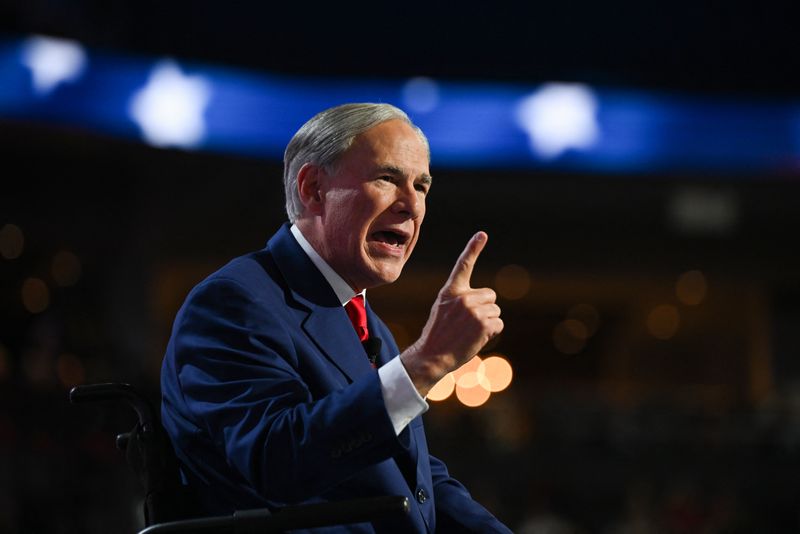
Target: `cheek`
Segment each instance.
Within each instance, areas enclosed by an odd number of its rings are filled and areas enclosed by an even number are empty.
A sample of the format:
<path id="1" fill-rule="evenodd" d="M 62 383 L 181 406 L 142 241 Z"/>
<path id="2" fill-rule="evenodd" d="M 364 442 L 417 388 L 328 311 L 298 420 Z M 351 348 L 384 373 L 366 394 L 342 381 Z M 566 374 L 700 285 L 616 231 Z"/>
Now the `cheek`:
<path id="1" fill-rule="evenodd" d="M 364 212 L 365 203 L 354 200 L 349 202 L 339 204 L 329 217 L 333 221 L 339 235 L 339 240 L 346 240 L 350 236 L 357 238 L 358 234 L 363 233 L 365 229 L 368 218 Z"/>
<path id="2" fill-rule="evenodd" d="M 407 257 L 411 255 L 411 254 L 415 248 L 419 238 L 420 232 L 420 228 L 419 223 L 421 223 L 421 219 L 415 229 L 415 233 L 411 241 L 407 247 L 406 252 Z"/>

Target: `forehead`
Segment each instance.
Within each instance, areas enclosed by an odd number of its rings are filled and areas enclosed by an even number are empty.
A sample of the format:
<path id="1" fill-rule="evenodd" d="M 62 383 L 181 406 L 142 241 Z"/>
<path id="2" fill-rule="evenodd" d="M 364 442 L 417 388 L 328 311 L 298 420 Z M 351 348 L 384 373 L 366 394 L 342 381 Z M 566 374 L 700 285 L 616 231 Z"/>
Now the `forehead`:
<path id="1" fill-rule="evenodd" d="M 380 165 L 392 165 L 399 166 L 413 174 L 428 173 L 428 164 L 429 156 L 427 147 L 417 132 L 405 121 L 398 119 L 394 119 L 379 124 L 355 137 L 352 144 L 344 154 L 342 159 L 357 160 L 360 164 L 373 163 Z"/>

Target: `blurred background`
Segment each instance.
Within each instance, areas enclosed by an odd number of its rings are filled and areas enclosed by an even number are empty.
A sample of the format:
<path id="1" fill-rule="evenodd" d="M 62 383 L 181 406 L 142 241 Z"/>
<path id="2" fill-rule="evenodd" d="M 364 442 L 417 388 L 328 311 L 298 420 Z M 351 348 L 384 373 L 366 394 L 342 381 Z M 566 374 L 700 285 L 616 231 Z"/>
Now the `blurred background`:
<path id="1" fill-rule="evenodd" d="M 135 532 L 141 528 L 141 491 L 114 445 L 114 435 L 133 426 L 133 415 L 120 406 L 69 406 L 66 393 L 74 384 L 118 380 L 134 383 L 156 401 L 160 363 L 174 315 L 191 286 L 233 257 L 260 248 L 284 220 L 281 153 L 294 131 L 315 112 L 345 101 L 383 101 L 401 106 L 426 131 L 431 142 L 434 184 L 420 244 L 398 283 L 370 291 L 370 300 L 403 346 L 416 339 L 438 290 L 470 235 L 481 228 L 491 236 L 473 280 L 497 289 L 507 328 L 470 367 L 444 381 L 425 419 L 432 452 L 516 533 L 711 533 L 800 531 L 800 333 L 800 209 L 800 81 L 794 7 L 788 2 L 577 2 L 514 4 L 273 6 L 263 2 L 7 0 L 0 2 L 0 482 L 0 532 Z"/>

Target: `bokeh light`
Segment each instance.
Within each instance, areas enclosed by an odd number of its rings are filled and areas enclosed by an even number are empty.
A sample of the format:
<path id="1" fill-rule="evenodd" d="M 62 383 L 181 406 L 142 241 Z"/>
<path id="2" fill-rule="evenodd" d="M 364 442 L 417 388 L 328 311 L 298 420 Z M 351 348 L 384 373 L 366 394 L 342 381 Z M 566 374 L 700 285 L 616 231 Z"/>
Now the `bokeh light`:
<path id="1" fill-rule="evenodd" d="M 467 387 L 457 384 L 456 387 L 456 396 L 461 403 L 469 407 L 477 407 L 485 403 L 491 397 L 491 392 L 486 389 L 479 384 L 473 387 Z"/>
<path id="2" fill-rule="evenodd" d="M 579 353 L 584 349 L 588 335 L 588 330 L 582 322 L 574 319 L 567 319 L 557 324 L 553 332 L 553 341 L 554 345 L 559 352 L 570 355 Z"/>
<path id="3" fill-rule="evenodd" d="M 681 303 L 691 306 L 699 305 L 705 300 L 707 293 L 707 285 L 706 278 L 702 272 L 698 270 L 691 270 L 682 274 L 679 278 L 676 284 L 676 291 L 677 297 Z"/>
<path id="4" fill-rule="evenodd" d="M 461 378 L 468 374 L 477 372 L 481 365 L 482 361 L 481 357 L 476 355 L 470 360 L 457 369 L 452 372 L 452 373 L 457 384 Z"/>
<path id="5" fill-rule="evenodd" d="M 475 356 L 470 362 L 461 368 L 459 373 L 456 377 L 456 385 L 465 388 L 471 388 L 479 386 L 489 390 L 489 384 L 485 375 L 485 367 L 483 361 L 479 356 Z"/>
<path id="6" fill-rule="evenodd" d="M 593 336 L 596 332 L 599 326 L 599 313 L 595 307 L 585 303 L 574 305 L 566 314 L 567 319 L 571 319 L 581 322 L 587 330 L 587 338 Z"/>
<path id="7" fill-rule="evenodd" d="M 70 388 L 76 385 L 82 384 L 85 380 L 85 373 L 83 363 L 74 355 L 67 353 L 60 355 L 56 363 L 56 370 L 60 383 L 66 388 Z"/>
<path id="8" fill-rule="evenodd" d="M 0 254 L 4 258 L 10 260 L 18 258 L 22 253 L 24 246 L 24 236 L 21 229 L 17 226 L 13 224 L 5 224 L 0 230 Z"/>
<path id="9" fill-rule="evenodd" d="M 530 145 L 533 153 L 546 160 L 555 159 L 568 149 L 589 149 L 597 143 L 601 134 L 597 119 L 598 100 L 592 88 L 582 84 L 564 83 L 550 83 L 543 86 L 522 101 L 517 110 L 517 120 L 522 128 L 529 136 Z"/>
<path id="10" fill-rule="evenodd" d="M 454 391 L 458 400 L 463 404 L 469 407 L 478 407 L 487 401 L 493 392 L 498 392 L 507 388 L 512 381 L 513 373 L 511 365 L 506 358 L 499 355 L 494 355 L 483 359 L 479 356 L 474 357 L 460 368 L 448 374 L 435 385 L 428 393 L 427 400 L 441 401 L 450 397 Z"/>
<path id="11" fill-rule="evenodd" d="M 429 391 L 426 398 L 432 401 L 442 401 L 448 398 L 454 391 L 456 382 L 452 373 L 448 373 L 432 388 Z"/>
<path id="12" fill-rule="evenodd" d="M 87 54 L 82 45 L 76 41 L 48 36 L 32 36 L 24 42 L 22 61 L 24 65 L 30 69 L 33 86 L 37 94 L 46 95 L 58 87 L 61 83 L 75 81 L 81 77 L 85 71 L 88 63 Z"/>
<path id="13" fill-rule="evenodd" d="M 440 92 L 438 84 L 432 79 L 425 77 L 416 77 L 407 81 L 402 90 L 405 107 L 417 113 L 428 113 L 432 111 L 439 105 L 440 99 Z"/>
<path id="14" fill-rule="evenodd" d="M 20 367 L 27 379 L 36 387 L 49 387 L 54 381 L 56 377 L 54 366 L 54 356 L 50 351 L 40 348 L 25 351 L 22 355 Z"/>
<path id="15" fill-rule="evenodd" d="M 489 391 L 493 393 L 499 392 L 507 388 L 511 383 L 513 376 L 513 372 L 511 364 L 504 358 L 500 356 L 490 356 L 482 361 L 485 377 L 489 387 Z"/>
<path id="16" fill-rule="evenodd" d="M 578 339 L 584 340 L 588 339 L 590 335 L 588 327 L 582 322 L 578 320 L 574 319 L 567 319 L 563 321 L 563 327 L 571 337 Z"/>
<path id="17" fill-rule="evenodd" d="M 26 279 L 23 283 L 21 294 L 24 307 L 31 313 L 40 313 L 49 307 L 50 299 L 49 290 L 45 282 L 38 278 L 31 277 Z"/>
<path id="18" fill-rule="evenodd" d="M 52 260 L 51 269 L 51 273 L 56 284 L 62 287 L 74 286 L 79 280 L 81 273 L 81 263 L 77 256 L 72 252 L 64 250 L 57 253 Z"/>
<path id="19" fill-rule="evenodd" d="M 170 147 L 193 148 L 202 144 L 207 134 L 207 128 L 205 111 L 212 97 L 212 83 L 203 75 L 189 75 L 173 60 L 162 60 L 153 67 L 146 85 L 134 93 L 130 101 L 129 116 L 141 128 L 143 139 L 148 143 L 157 147 Z"/>
<path id="20" fill-rule="evenodd" d="M 680 316 L 676 307 L 671 305 L 659 305 L 652 309 L 648 315 L 647 320 L 647 329 L 653 337 L 664 340 L 672 338 L 676 333 L 679 327 L 680 321 Z"/>
<path id="21" fill-rule="evenodd" d="M 531 285 L 530 275 L 527 269 L 519 265 L 513 264 L 505 266 L 498 270 L 495 279 L 495 289 L 501 297 L 511 300 L 516 300 L 522 298 L 529 292 Z"/>

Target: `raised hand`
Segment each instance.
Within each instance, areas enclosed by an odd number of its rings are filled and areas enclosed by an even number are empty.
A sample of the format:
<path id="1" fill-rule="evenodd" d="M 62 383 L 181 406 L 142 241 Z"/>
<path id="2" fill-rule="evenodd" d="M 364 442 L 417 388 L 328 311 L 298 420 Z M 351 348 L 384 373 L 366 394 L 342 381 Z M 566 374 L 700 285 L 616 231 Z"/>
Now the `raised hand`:
<path id="1" fill-rule="evenodd" d="M 486 232 L 478 232 L 470 240 L 458 259 L 448 279 L 440 291 L 432 307 L 431 312 L 420 338 L 399 356 L 417 389 L 424 397 L 433 385 L 446 374 L 472 359 L 487 342 L 502 331 L 503 323 L 500 317 L 501 310 L 496 303 L 496 294 L 491 288 L 471 288 L 470 281 L 474 266 L 488 239 Z"/>

